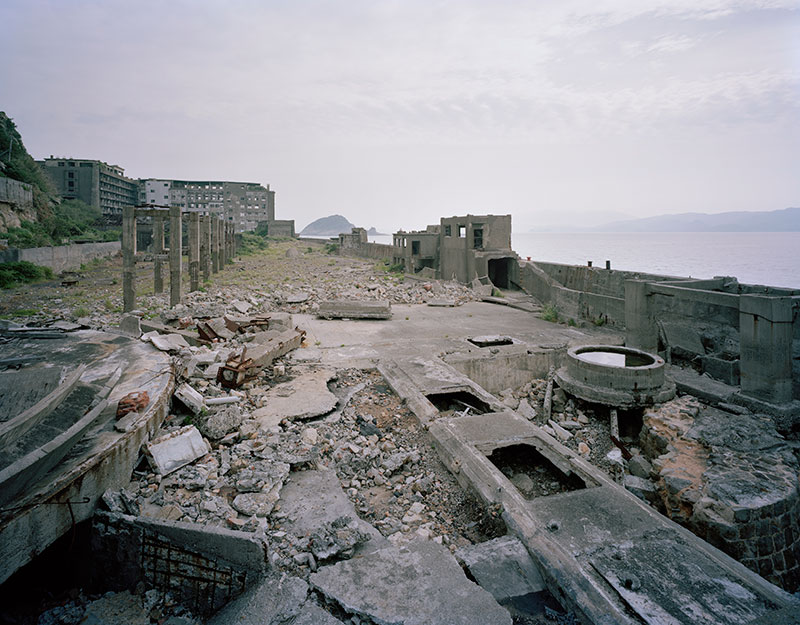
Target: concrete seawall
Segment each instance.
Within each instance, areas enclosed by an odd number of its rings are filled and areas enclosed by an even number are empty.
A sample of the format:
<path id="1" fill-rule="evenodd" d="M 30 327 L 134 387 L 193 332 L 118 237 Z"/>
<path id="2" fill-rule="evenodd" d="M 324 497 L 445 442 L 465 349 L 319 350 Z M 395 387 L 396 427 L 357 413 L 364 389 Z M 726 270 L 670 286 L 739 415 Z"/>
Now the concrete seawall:
<path id="1" fill-rule="evenodd" d="M 118 240 L 109 242 L 89 243 L 58 246 L 20 249 L 12 248 L 0 252 L 0 262 L 6 262 L 27 261 L 37 265 L 48 267 L 57 272 L 76 269 L 82 264 L 93 259 L 111 256 L 120 252 L 122 246 Z"/>

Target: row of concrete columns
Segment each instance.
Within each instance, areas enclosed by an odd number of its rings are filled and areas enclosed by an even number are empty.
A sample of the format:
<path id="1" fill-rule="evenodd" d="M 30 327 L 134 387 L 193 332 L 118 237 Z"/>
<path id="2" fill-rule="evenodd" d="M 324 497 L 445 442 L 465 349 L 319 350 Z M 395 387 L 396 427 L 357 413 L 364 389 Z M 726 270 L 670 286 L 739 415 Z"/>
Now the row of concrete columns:
<path id="1" fill-rule="evenodd" d="M 137 255 L 136 217 L 152 217 L 153 223 L 154 293 L 162 293 L 164 289 L 163 274 L 163 263 L 167 260 L 169 268 L 170 306 L 174 306 L 180 302 L 181 292 L 183 214 L 180 207 L 152 206 L 140 207 L 124 206 L 122 228 L 123 282 L 123 311 L 129 312 L 135 309 L 135 264 Z M 231 262 L 235 254 L 235 236 L 232 223 L 225 222 L 219 215 L 204 215 L 189 211 L 187 224 L 190 291 L 197 291 L 200 286 L 200 276 L 207 280 Z M 169 248 L 165 248 L 165 219 L 169 219 Z"/>

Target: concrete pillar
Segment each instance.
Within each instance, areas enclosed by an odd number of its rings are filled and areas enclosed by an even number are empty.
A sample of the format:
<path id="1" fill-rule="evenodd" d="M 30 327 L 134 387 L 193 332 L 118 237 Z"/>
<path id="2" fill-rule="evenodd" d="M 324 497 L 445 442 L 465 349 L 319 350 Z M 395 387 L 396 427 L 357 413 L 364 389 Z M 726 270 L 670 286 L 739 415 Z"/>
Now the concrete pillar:
<path id="1" fill-rule="evenodd" d="M 199 289 L 200 266 L 200 234 L 199 215 L 196 211 L 189 214 L 189 230 L 188 234 L 189 246 L 189 264 L 190 286 L 190 291 L 194 292 Z"/>
<path id="2" fill-rule="evenodd" d="M 135 210 L 133 206 L 123 205 L 122 226 L 123 288 L 123 312 L 129 312 L 135 309 L 135 265 L 136 243 L 136 233 Z"/>
<path id="3" fill-rule="evenodd" d="M 156 215 L 153 219 L 153 250 L 155 258 L 154 261 L 154 293 L 158 294 L 163 292 L 163 280 L 162 261 L 160 256 L 164 254 L 164 224 L 163 217 Z"/>
<path id="4" fill-rule="evenodd" d="M 170 306 L 173 307 L 180 302 L 181 292 L 182 248 L 182 229 L 181 208 L 177 206 L 170 207 L 170 247 L 169 252 L 170 274 Z"/>
<path id="5" fill-rule="evenodd" d="M 212 272 L 216 273 L 220 270 L 219 255 L 219 231 L 218 227 L 219 223 L 219 219 L 217 215 L 213 214 L 209 216 L 210 224 L 211 247 L 210 248 L 211 252 Z"/>
<path id="6" fill-rule="evenodd" d="M 200 236 L 201 240 L 200 245 L 200 263 L 204 281 L 210 280 L 211 266 L 211 237 L 210 222 L 211 218 L 207 215 L 202 215 L 200 223 Z"/>
<path id="7" fill-rule="evenodd" d="M 653 313 L 652 298 L 647 281 L 625 280 L 625 345 L 631 347 L 656 354 L 658 346 L 658 330 Z"/>
<path id="8" fill-rule="evenodd" d="M 792 310 L 793 297 L 772 297 L 760 295 L 741 295 L 739 299 L 740 360 L 741 382 L 742 393 L 760 399 L 773 403 L 786 403 L 792 400 Z"/>

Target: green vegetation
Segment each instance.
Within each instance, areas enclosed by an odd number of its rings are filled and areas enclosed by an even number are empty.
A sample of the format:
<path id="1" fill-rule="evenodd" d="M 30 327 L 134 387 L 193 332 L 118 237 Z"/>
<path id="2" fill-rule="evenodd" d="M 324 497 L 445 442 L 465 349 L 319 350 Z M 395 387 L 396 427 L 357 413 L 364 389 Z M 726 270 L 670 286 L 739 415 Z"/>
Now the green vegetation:
<path id="1" fill-rule="evenodd" d="M 23 284 L 35 282 L 47 279 L 52 279 L 53 273 L 50 268 L 39 266 L 27 261 L 20 261 L 8 263 L 0 263 L 0 288 L 7 289 Z"/>
<path id="2" fill-rule="evenodd" d="M 607 317 L 603 316 L 605 315 L 600 315 L 599 317 L 595 318 L 592 319 L 592 323 L 596 326 L 600 327 L 605 325 L 607 321 Z"/>
<path id="3" fill-rule="evenodd" d="M 399 263 L 393 264 L 387 259 L 383 260 L 375 265 L 375 271 L 384 271 L 389 274 L 404 274 L 405 270 L 405 266 L 403 262 Z"/>
<path id="4" fill-rule="evenodd" d="M 325 243 L 324 250 L 325 248 L 325 253 L 330 254 L 334 254 L 338 253 L 339 248 L 339 244 L 330 242 L 329 243 Z"/>
<path id="5" fill-rule="evenodd" d="M 492 296 L 495 297 L 504 297 L 504 295 L 502 291 L 495 287 L 493 287 L 492 292 Z"/>
<path id="6" fill-rule="evenodd" d="M 259 251 L 267 249 L 270 246 L 266 236 L 255 233 L 244 232 L 246 233 L 242 233 L 241 243 L 238 252 L 241 255 L 251 255 Z"/>
<path id="7" fill-rule="evenodd" d="M 8 233 L 2 236 L 8 239 L 10 246 L 20 248 L 37 247 L 62 244 L 64 242 L 83 242 L 112 241 L 120 239 L 120 230 L 99 231 L 101 223 L 101 215 L 99 210 L 89 206 L 79 200 L 65 200 L 55 207 L 52 212 L 42 217 L 36 222 L 23 221 L 20 227 L 14 228 L 9 228 Z"/>
<path id="8" fill-rule="evenodd" d="M 541 318 L 546 321 L 556 323 L 559 321 L 559 315 L 558 311 L 556 307 L 552 305 L 547 305 L 542 308 L 541 314 Z"/>
<path id="9" fill-rule="evenodd" d="M 24 248 L 57 245 L 67 242 L 115 241 L 120 238 L 120 230 L 101 231 L 101 212 L 78 200 L 58 201 L 55 189 L 47 175 L 27 152 L 14 123 L 4 112 L 0 112 L 0 160 L 4 166 L 0 168 L 0 177 L 6 177 L 32 185 L 36 221 L 22 221 L 20 227 L 11 228 L 1 237 L 8 240 L 11 247 Z"/>
<path id="10" fill-rule="evenodd" d="M 573 327 L 577 326 L 575 319 L 571 318 L 569 318 L 567 324 L 568 326 Z"/>

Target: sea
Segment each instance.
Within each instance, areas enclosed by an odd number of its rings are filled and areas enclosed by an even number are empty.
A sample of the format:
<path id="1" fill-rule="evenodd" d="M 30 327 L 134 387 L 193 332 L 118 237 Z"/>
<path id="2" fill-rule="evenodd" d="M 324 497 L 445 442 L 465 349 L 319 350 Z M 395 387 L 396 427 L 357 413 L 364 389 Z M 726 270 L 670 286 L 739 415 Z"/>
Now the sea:
<path id="1" fill-rule="evenodd" d="M 538 261 L 580 265 L 592 261 L 594 266 L 605 267 L 606 261 L 610 261 L 612 269 L 694 278 L 711 278 L 715 276 L 734 276 L 742 283 L 800 289 L 800 232 L 697 232 L 663 233 L 647 232 L 643 233 L 512 233 L 512 248 L 520 257 Z M 369 236 L 371 242 L 392 244 L 392 236 Z"/>

